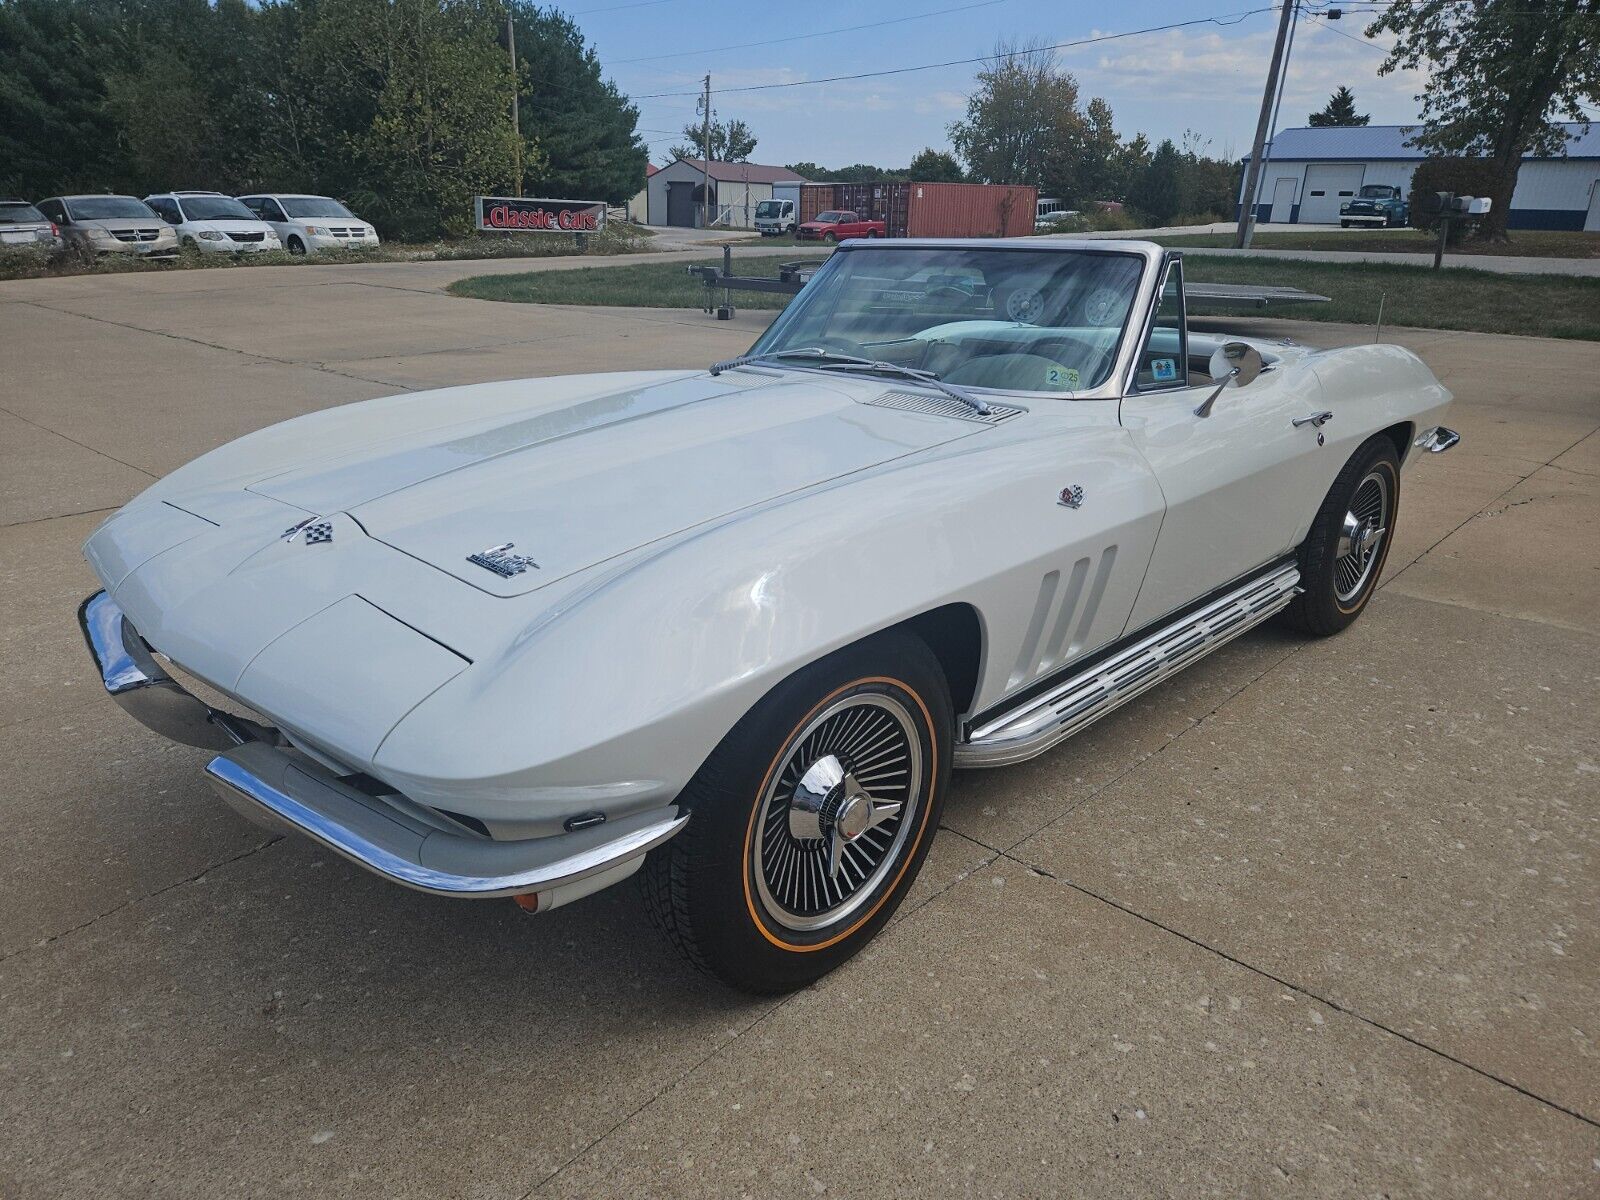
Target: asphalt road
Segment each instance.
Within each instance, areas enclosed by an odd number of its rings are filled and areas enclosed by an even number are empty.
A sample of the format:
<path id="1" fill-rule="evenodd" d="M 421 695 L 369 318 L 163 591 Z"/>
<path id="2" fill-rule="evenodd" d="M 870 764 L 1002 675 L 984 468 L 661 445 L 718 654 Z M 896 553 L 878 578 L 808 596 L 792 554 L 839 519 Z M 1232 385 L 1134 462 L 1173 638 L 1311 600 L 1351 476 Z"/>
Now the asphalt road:
<path id="1" fill-rule="evenodd" d="M 720 325 L 695 313 L 495 305 L 440 295 L 449 278 L 513 266 L 461 263 L 96 277 L 0 285 L 0 1082 L 0 1196 L 798 1196 L 1595 1196 L 1600 1177 L 1600 346 L 1395 329 L 1457 392 L 1462 445 L 1409 471 L 1386 583 L 1357 627 L 1323 643 L 1258 630 L 1031 765 L 957 777 L 944 827 L 912 897 L 870 951 L 814 988 L 784 1000 L 751 1001 L 697 977 L 656 938 L 628 887 L 534 919 L 507 903 L 457 904 L 390 888 L 300 841 L 271 839 L 216 802 L 200 778 L 203 755 L 150 735 L 100 695 L 74 624 L 74 606 L 95 584 L 77 549 L 99 520 L 152 479 L 231 437 L 307 410 L 404 389 L 577 370 L 702 364 L 745 348 L 761 314 Z M 1371 336 L 1358 328 L 1261 323 L 1315 343 Z"/>

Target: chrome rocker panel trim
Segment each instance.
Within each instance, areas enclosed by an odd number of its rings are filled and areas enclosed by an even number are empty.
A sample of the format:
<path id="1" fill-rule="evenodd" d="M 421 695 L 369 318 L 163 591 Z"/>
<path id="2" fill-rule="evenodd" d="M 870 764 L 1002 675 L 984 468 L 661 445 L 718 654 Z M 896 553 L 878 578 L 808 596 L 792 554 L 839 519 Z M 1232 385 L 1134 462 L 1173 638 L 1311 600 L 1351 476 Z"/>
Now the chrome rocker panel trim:
<path id="1" fill-rule="evenodd" d="M 450 835 L 349 785 L 308 758 L 284 749 L 278 730 L 211 708 L 164 672 L 115 601 L 103 590 L 87 598 L 79 609 L 80 626 L 108 694 L 134 718 L 169 739 L 204 749 L 227 751 L 209 762 L 205 771 L 217 793 L 243 815 L 311 838 L 391 882 L 436 895 L 461 898 L 486 898 L 550 892 L 607 872 L 626 873 L 651 849 L 675 835 L 690 817 L 673 806 L 550 837 L 512 841 Z"/>
<path id="2" fill-rule="evenodd" d="M 1018 707 L 973 727 L 967 741 L 955 746 L 954 765 L 959 768 L 998 767 L 1025 761 L 1051 748 L 1163 680 L 1284 609 L 1300 591 L 1298 566 L 1279 565 L 1248 580 L 1215 600 L 1159 628 L 1111 657 L 1065 679 L 1062 683 Z"/>
<path id="3" fill-rule="evenodd" d="M 679 832 L 690 816 L 672 807 L 549 838 L 505 842 L 454 836 L 405 818 L 395 810 L 349 786 L 316 765 L 269 746 L 253 742 L 211 760 L 205 771 L 215 790 L 234 807 L 246 801 L 245 813 L 304 835 L 387 880 L 429 894 L 457 898 L 491 898 L 550 891 L 629 864 Z"/>
<path id="4" fill-rule="evenodd" d="M 1430 453 L 1443 453 L 1461 442 L 1461 435 L 1456 431 L 1440 425 L 1426 430 L 1415 439 L 1413 445 Z"/>

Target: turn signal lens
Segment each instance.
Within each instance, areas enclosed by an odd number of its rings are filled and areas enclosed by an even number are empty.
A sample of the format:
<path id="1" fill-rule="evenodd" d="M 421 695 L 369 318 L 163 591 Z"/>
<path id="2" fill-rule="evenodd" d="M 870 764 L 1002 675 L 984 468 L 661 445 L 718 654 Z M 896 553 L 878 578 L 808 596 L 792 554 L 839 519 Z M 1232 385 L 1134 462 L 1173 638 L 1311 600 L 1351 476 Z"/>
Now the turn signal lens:
<path id="1" fill-rule="evenodd" d="M 532 914 L 538 912 L 539 902 L 539 895 L 535 892 L 518 895 L 514 897 L 515 903 L 526 912 Z"/>

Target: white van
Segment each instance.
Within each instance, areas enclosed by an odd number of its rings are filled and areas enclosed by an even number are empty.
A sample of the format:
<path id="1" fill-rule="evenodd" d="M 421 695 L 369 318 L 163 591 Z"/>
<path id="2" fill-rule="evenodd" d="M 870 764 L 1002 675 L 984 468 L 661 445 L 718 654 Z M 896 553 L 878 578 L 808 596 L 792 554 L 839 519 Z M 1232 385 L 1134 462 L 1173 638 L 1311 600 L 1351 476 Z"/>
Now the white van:
<path id="1" fill-rule="evenodd" d="M 797 202 L 792 199 L 769 199 L 758 202 L 755 209 L 755 226 L 762 236 L 778 236 L 794 233 L 797 223 Z"/>

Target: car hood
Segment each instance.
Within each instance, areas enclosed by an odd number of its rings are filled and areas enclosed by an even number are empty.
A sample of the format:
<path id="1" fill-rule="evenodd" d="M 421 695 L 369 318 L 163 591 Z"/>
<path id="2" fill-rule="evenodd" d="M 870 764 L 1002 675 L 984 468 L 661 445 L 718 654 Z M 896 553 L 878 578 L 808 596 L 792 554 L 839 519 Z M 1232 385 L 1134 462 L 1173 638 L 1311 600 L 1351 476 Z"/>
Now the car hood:
<path id="1" fill-rule="evenodd" d="M 186 228 L 195 230 L 216 231 L 227 233 L 274 233 L 272 227 L 264 221 L 240 218 L 235 219 L 195 220 L 186 222 Z"/>
<path id="2" fill-rule="evenodd" d="M 152 228 L 163 229 L 170 228 L 158 217 L 153 216 L 148 218 L 107 218 L 74 220 L 73 225 L 79 228 L 98 228 L 109 232 L 143 230 Z"/>
<path id="3" fill-rule="evenodd" d="M 369 536 L 496 596 L 525 594 L 590 567 L 726 516 L 982 430 L 980 423 L 877 405 L 893 383 L 805 373 L 738 372 L 715 377 L 704 374 L 616 386 L 559 407 L 511 412 L 430 438 L 375 443 L 251 482 L 248 490 L 312 514 L 348 513 Z M 507 545 L 537 565 L 508 577 L 468 560 L 477 553 Z"/>

